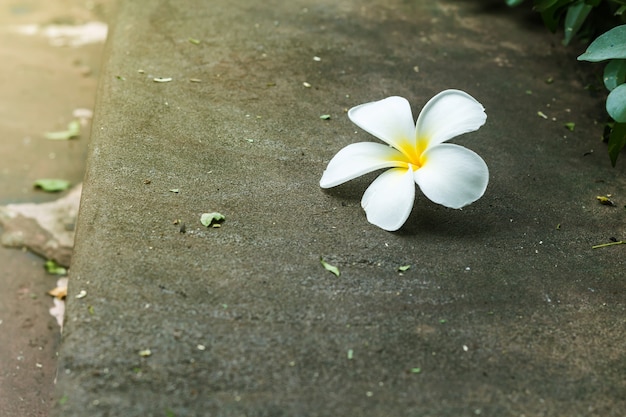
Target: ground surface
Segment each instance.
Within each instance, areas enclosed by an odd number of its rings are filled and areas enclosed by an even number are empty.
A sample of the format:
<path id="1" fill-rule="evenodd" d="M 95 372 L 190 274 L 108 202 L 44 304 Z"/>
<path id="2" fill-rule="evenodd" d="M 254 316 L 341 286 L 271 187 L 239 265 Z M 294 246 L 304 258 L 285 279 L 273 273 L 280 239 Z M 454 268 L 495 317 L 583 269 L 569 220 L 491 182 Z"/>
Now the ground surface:
<path id="1" fill-rule="evenodd" d="M 106 56 L 81 209 L 59 373 L 59 416 L 473 416 L 621 416 L 626 408 L 626 358 L 623 348 L 625 308 L 623 245 L 593 250 L 592 245 L 624 237 L 625 163 L 612 170 L 600 138 L 604 96 L 585 87 L 602 82 L 575 61 L 576 46 L 565 50 L 558 39 L 497 2 L 467 1 L 231 1 L 157 0 L 150 2 L 122 2 Z M 485 197 L 462 211 L 445 209 L 418 196 L 413 214 L 401 232 L 387 233 L 367 223 L 358 202 L 372 175 L 325 192 L 317 184 L 329 159 L 345 144 L 373 139 L 346 120 L 345 108 L 395 94 L 408 97 L 416 112 L 433 94 L 450 87 L 467 90 L 485 105 L 489 119 L 482 129 L 458 141 L 482 155 L 490 167 L 491 181 Z M 198 222 L 202 212 L 221 211 L 227 218 L 221 228 L 205 228 Z M 320 266 L 320 256 L 342 270 L 338 278 Z M 616 207 L 599 205 L 595 196 L 611 193 Z M 573 133 L 563 126 L 575 122 Z"/>
<path id="2" fill-rule="evenodd" d="M 16 28 L 37 24 L 43 27 L 50 24 L 80 25 L 93 20 L 102 21 L 104 15 L 103 2 L 89 2 L 73 0 L 35 1 L 2 1 L 0 3 L 0 69 L 3 75 L 0 80 L 0 204 L 49 201 L 60 197 L 33 190 L 32 183 L 39 178 L 60 177 L 76 183 L 81 182 L 84 171 L 89 129 L 84 129 L 79 139 L 68 142 L 55 142 L 44 139 L 43 132 L 63 130 L 72 119 L 74 110 L 79 108 L 93 109 L 97 79 L 100 68 L 102 43 L 75 48 L 51 46 L 50 39 L 40 35 L 28 35 L 17 33 Z M 49 311 L 53 301 L 45 293 L 55 286 L 56 278 L 44 272 L 43 260 L 27 252 L 0 247 L 0 353 L 0 416 L 7 417 L 47 416 L 50 410 L 56 374 L 56 359 L 60 339 L 59 328 Z"/>

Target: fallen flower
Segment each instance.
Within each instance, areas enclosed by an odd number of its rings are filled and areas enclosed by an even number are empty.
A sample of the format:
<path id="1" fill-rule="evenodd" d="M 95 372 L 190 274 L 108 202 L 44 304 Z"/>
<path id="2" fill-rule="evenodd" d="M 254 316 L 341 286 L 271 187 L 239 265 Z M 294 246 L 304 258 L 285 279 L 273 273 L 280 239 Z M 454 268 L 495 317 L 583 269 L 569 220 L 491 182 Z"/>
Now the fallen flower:
<path id="1" fill-rule="evenodd" d="M 395 231 L 405 223 L 413 207 L 416 183 L 427 197 L 434 202 L 452 208 L 461 208 L 479 199 L 485 192 L 489 178 L 487 165 L 480 156 L 468 149 L 458 145 L 443 143 L 459 135 L 476 130 L 484 124 L 487 116 L 482 105 L 467 93 L 457 90 L 445 90 L 429 100 L 422 110 L 415 125 L 409 102 L 401 97 L 390 97 L 379 101 L 367 103 L 350 109 L 348 115 L 351 121 L 387 144 L 364 142 L 351 144 L 342 149 L 331 159 L 320 181 L 321 188 L 333 187 L 365 174 L 384 168 L 391 168 L 377 177 L 364 193 L 361 203 L 369 222 L 388 231 Z"/>

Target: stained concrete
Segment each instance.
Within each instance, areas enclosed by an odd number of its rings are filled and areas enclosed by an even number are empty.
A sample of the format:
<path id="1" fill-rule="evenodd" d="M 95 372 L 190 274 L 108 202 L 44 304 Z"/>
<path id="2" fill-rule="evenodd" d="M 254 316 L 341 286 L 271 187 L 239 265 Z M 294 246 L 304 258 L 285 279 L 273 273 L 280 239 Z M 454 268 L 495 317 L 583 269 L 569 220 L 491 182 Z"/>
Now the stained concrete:
<path id="1" fill-rule="evenodd" d="M 151 2 L 120 2 L 103 69 L 71 272 L 69 301 L 59 371 L 57 416 L 620 416 L 626 407 L 625 307 L 623 247 L 591 248 L 624 235 L 626 187 L 623 161 L 613 170 L 601 141 L 604 93 L 595 67 L 574 61 L 583 46 L 562 47 L 559 40 L 519 10 L 508 10 L 500 2 L 331 0 L 286 2 L 159 0 Z M 373 175 L 324 191 L 317 184 L 329 159 L 348 143 L 374 139 L 347 120 L 346 108 L 392 95 L 408 97 L 416 113 L 431 96 L 448 87 L 466 90 L 486 106 L 487 125 L 456 141 L 479 153 L 490 167 L 491 181 L 484 198 L 461 211 L 443 208 L 419 196 L 407 224 L 396 234 L 368 224 L 358 201 Z M 226 215 L 221 228 L 206 228 L 198 222 L 202 213 L 214 211 Z M 320 257 L 341 269 L 339 278 L 322 268 Z M 595 196 L 611 194 L 616 206 L 599 205 Z M 563 127 L 574 121 L 574 132 Z"/>

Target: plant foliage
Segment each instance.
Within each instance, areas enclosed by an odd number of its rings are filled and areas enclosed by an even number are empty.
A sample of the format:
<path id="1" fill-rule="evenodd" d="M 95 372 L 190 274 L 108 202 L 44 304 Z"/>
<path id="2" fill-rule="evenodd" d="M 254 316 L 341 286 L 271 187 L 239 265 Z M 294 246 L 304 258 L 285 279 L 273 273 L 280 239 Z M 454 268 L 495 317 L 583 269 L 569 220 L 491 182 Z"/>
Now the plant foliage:
<path id="1" fill-rule="evenodd" d="M 603 82 L 609 92 L 606 102 L 606 111 L 614 121 L 607 124 L 609 131 L 608 150 L 612 165 L 615 166 L 619 153 L 626 144 L 626 23 L 614 27 L 596 38 L 589 46 L 585 52 L 578 57 L 579 61 L 599 62 L 608 61 L 604 71 Z M 554 32 L 558 29 L 560 22 L 563 21 L 564 37 L 563 42 L 566 46 L 576 37 L 585 34 L 592 34 L 596 29 L 592 16 L 605 25 L 613 21 L 620 23 L 626 22 L 626 0 L 534 0 L 534 10 L 539 12 L 547 28 Z M 505 0 L 507 5 L 516 6 L 524 2 L 524 0 Z"/>

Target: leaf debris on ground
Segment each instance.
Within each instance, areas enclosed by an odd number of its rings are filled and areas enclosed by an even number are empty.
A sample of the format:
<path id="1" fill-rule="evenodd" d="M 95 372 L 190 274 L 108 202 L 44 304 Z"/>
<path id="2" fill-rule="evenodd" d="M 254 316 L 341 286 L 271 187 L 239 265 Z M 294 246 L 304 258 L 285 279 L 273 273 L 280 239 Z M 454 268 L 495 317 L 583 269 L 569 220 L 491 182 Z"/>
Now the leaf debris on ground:
<path id="1" fill-rule="evenodd" d="M 139 353 L 139 356 L 144 357 L 148 357 L 152 355 L 152 353 L 150 349 L 143 349 L 145 350 L 141 350 L 137 353 Z"/>
<path id="2" fill-rule="evenodd" d="M 52 132 L 48 132 L 44 135 L 46 139 L 55 140 L 67 140 L 80 136 L 80 120 L 72 120 L 68 125 L 67 130 L 61 131 Z"/>
<path id="3" fill-rule="evenodd" d="M 599 244 L 592 246 L 592 249 L 596 249 L 601 248 L 618 245 L 625 244 L 626 244 L 626 241 L 621 240 L 619 241 L 613 241 L 608 243 L 600 244 Z"/>
<path id="4" fill-rule="evenodd" d="M 69 278 L 65 277 L 58 280 L 55 288 L 47 292 L 47 294 L 56 298 L 57 299 L 61 300 L 65 299 L 67 294 L 67 289 L 68 279 Z"/>
<path id="5" fill-rule="evenodd" d="M 610 206 L 615 206 L 615 204 L 609 197 L 611 196 L 597 196 L 596 198 L 599 202 L 600 204 Z"/>
<path id="6" fill-rule="evenodd" d="M 215 228 L 220 227 L 221 223 L 225 220 L 225 216 L 218 212 L 211 212 L 209 213 L 203 213 L 201 216 L 200 221 L 204 226 L 209 227 L 213 227 Z"/>
<path id="7" fill-rule="evenodd" d="M 39 179 L 34 182 L 33 186 L 47 192 L 57 192 L 66 190 L 70 187 L 71 183 L 69 181 L 61 179 Z"/>
<path id="8" fill-rule="evenodd" d="M 45 268 L 48 273 L 54 275 L 67 275 L 67 269 L 64 267 L 58 264 L 56 261 L 52 260 L 47 260 L 45 263 Z"/>
<path id="9" fill-rule="evenodd" d="M 320 258 L 320 261 L 323 267 L 328 271 L 332 273 L 336 276 L 338 277 L 340 276 L 340 272 L 338 268 L 335 266 L 330 264 L 323 260 L 323 258 Z"/>

